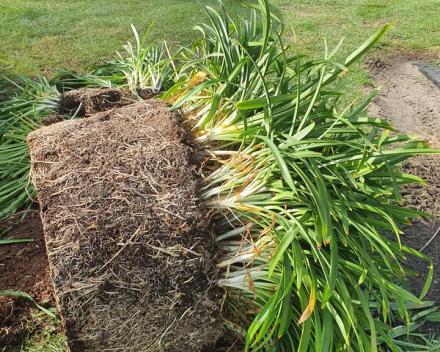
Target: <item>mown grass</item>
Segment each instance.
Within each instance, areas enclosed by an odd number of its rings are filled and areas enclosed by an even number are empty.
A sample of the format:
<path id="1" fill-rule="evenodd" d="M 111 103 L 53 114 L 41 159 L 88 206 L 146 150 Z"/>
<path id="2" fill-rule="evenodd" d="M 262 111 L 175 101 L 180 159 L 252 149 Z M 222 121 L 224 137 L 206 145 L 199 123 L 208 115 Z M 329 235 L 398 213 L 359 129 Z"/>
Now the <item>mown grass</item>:
<path id="1" fill-rule="evenodd" d="M 203 12 L 196 0 L 163 0 L 159 2 L 135 0 L 127 2 L 100 0 L 91 2 L 84 0 L 69 2 L 59 0 L 27 1 L 3 0 L 0 9 L 0 75 L 13 78 L 16 71 L 33 77 L 36 68 L 45 74 L 52 75 L 55 68 L 62 68 L 86 73 L 93 64 L 100 64 L 107 59 L 128 40 L 132 40 L 131 23 L 142 33 L 154 22 L 150 39 L 177 43 L 188 44 L 195 38 L 194 26 L 204 18 Z M 381 42 L 380 47 L 370 55 L 379 55 L 377 50 L 413 50 L 429 52 L 434 57 L 440 55 L 440 8 L 437 0 L 395 0 L 386 2 L 381 0 L 361 0 L 354 2 L 347 0 L 271 0 L 271 7 L 286 25 L 286 43 L 293 44 L 295 31 L 300 50 L 313 55 L 323 51 L 324 36 L 331 46 L 345 36 L 345 43 L 340 52 L 341 57 L 350 52 L 376 28 L 391 21 L 395 21 L 395 25 Z M 360 69 L 358 64 L 352 68 L 353 72 L 349 84 L 354 96 L 362 94 L 361 86 L 370 82 L 365 72 Z M 7 95 L 10 87 L 7 81 L 0 78 L 0 96 Z M 224 0 L 228 8 L 241 3 L 236 0 Z M 202 4 L 215 4 L 215 0 L 202 0 Z"/>
<path id="2" fill-rule="evenodd" d="M 27 75 L 32 74 L 35 66 L 44 71 L 61 68 L 84 71 L 89 67 L 111 57 L 115 49 L 119 48 L 124 42 L 132 38 L 130 23 L 134 24 L 140 33 L 144 32 L 151 23 L 155 22 L 150 39 L 161 39 L 187 44 L 196 37 L 192 28 L 203 19 L 203 12 L 196 0 L 185 1 L 181 0 L 144 1 L 136 0 L 127 2 L 100 0 L 91 2 L 84 0 L 69 2 L 59 0 L 27 1 L 3 0 L 0 10 L 0 69 L 3 74 L 11 75 L 15 70 Z M 387 36 L 381 43 L 382 48 L 389 50 L 400 49 L 424 50 L 440 54 L 440 8 L 437 0 L 395 0 L 386 2 L 381 0 L 361 0 L 354 2 L 347 0 L 272 0 L 271 5 L 277 15 L 281 17 L 287 28 L 286 35 L 288 41 L 293 42 L 293 28 L 297 34 L 300 50 L 311 53 L 322 52 L 324 35 L 331 46 L 345 36 L 346 42 L 340 53 L 342 57 L 353 49 L 375 28 L 391 21 L 397 22 Z M 236 0 L 226 0 L 227 7 L 240 3 Z M 202 0 L 202 4 L 215 4 L 214 0 Z"/>
<path id="3" fill-rule="evenodd" d="M 164 0 L 159 3 L 155 1 L 131 1 L 127 2 L 99 0 L 91 2 L 85 1 L 66 2 L 57 0 L 39 1 L 26 1 L 4 0 L 0 9 L 0 41 L 2 45 L 0 60 L 0 67 L 8 71 L 14 70 L 27 74 L 32 74 L 34 64 L 44 71 L 53 68 L 65 68 L 82 71 L 91 65 L 99 63 L 111 57 L 115 49 L 132 37 L 130 23 L 133 23 L 142 34 L 151 23 L 155 22 L 151 38 L 171 40 L 188 44 L 194 36 L 192 28 L 202 15 L 202 10 L 195 1 Z"/>
<path id="4" fill-rule="evenodd" d="M 322 35 L 326 37 L 330 43 L 336 43 L 342 37 L 346 37 L 346 44 L 341 53 L 351 51 L 356 42 L 375 27 L 394 21 L 395 25 L 381 41 L 380 46 L 389 50 L 424 50 L 440 53 L 440 9 L 436 0 L 419 1 L 417 0 L 411 1 L 395 0 L 391 1 L 373 0 L 361 0 L 353 2 L 345 0 L 301 0 L 295 1 L 279 0 L 274 2 L 282 15 L 285 23 L 294 25 L 299 37 L 301 48 L 305 48 L 313 52 L 317 51 L 322 42 Z"/>

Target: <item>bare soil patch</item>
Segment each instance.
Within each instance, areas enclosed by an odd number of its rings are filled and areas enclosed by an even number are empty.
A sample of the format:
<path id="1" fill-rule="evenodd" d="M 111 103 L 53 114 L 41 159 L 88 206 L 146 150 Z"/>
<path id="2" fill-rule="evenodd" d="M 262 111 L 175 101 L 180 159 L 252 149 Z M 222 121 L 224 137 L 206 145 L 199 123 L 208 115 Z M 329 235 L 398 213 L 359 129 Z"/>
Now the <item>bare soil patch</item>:
<path id="1" fill-rule="evenodd" d="M 54 298 L 53 287 L 49 273 L 49 267 L 44 240 L 42 234 L 42 225 L 38 210 L 32 210 L 21 223 L 21 213 L 8 220 L 0 222 L 0 234 L 9 229 L 6 233 L 0 235 L 0 239 L 12 238 L 17 239 L 31 239 L 35 241 L 28 243 L 23 243 L 0 245 L 0 291 L 7 290 L 22 291 L 28 293 L 40 304 L 48 308 L 54 306 Z M 22 336 L 26 325 L 32 326 L 33 316 L 39 312 L 33 303 L 27 300 L 10 296 L 0 296 L 0 350 L 4 347 L 16 345 L 20 345 Z"/>
<path id="2" fill-rule="evenodd" d="M 391 56 L 370 61 L 367 68 L 376 86 L 381 86 L 381 91 L 369 110 L 370 114 L 386 119 L 396 126 L 402 133 L 411 134 L 418 134 L 421 138 L 429 141 L 431 146 L 435 148 L 440 148 L 440 88 L 422 74 L 414 63 L 430 62 L 439 59 L 418 54 L 396 53 Z M 413 222 L 412 226 L 404 226 L 402 240 L 406 245 L 419 250 L 430 240 L 440 225 L 440 155 L 423 155 L 410 160 L 408 164 L 404 167 L 404 171 L 418 176 L 428 181 L 428 185 L 415 184 L 402 187 L 401 191 L 407 206 L 425 212 L 434 217 L 430 219 L 423 219 Z M 440 305 L 440 236 L 437 236 L 423 252 L 434 261 L 435 270 L 433 283 L 425 299 L 435 301 Z M 409 257 L 407 266 L 421 274 L 410 280 L 414 292 L 419 293 L 426 278 L 427 270 L 427 262 Z M 439 326 L 432 327 L 439 335 Z"/>
<path id="3" fill-rule="evenodd" d="M 419 134 L 421 138 L 429 140 L 435 146 L 440 146 L 440 89 L 431 81 L 426 78 L 420 71 L 416 63 L 427 62 L 440 59 L 421 55 L 397 53 L 391 56 L 370 61 L 366 67 L 374 81 L 375 87 L 380 86 L 381 90 L 374 102 L 369 108 L 371 114 L 376 115 L 389 121 L 403 133 Z"/>

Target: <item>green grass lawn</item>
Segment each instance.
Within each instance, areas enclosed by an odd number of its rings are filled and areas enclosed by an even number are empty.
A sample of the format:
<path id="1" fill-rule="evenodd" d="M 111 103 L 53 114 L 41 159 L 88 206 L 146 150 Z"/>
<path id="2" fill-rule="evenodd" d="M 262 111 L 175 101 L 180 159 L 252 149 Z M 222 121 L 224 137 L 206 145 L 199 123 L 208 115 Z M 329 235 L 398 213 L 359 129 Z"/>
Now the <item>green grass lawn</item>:
<path id="1" fill-rule="evenodd" d="M 57 67 L 85 73 L 93 65 L 102 63 L 112 57 L 115 50 L 119 50 L 127 40 L 134 40 L 130 26 L 132 22 L 141 34 L 154 22 L 151 38 L 177 44 L 189 44 L 196 36 L 193 27 L 204 19 L 204 12 L 195 0 L 134 0 L 126 2 L 111 0 L 79 1 L 43 0 L 3 0 L 0 9 L 0 76 L 14 78 L 14 71 L 33 76 L 35 68 L 47 75 L 53 75 Z M 395 51 L 414 51 L 427 53 L 433 57 L 440 57 L 440 11 L 439 0 L 359 0 L 354 2 L 347 0 L 271 0 L 275 14 L 286 24 L 286 42 L 293 45 L 296 34 L 299 50 L 313 56 L 324 50 L 324 37 L 332 48 L 345 36 L 345 43 L 339 55 L 346 55 L 364 41 L 376 28 L 393 20 L 395 24 L 371 56 L 383 55 Z M 45 336 L 40 342 L 41 336 L 24 351 L 55 351 L 56 336 L 52 342 Z M 369 81 L 367 75 L 357 66 L 352 78 L 353 95 L 360 94 L 363 84 Z M 0 77 L 0 92 L 8 89 L 7 82 Z M 238 0 L 228 0 L 228 6 L 239 5 Z M 215 0 L 201 0 L 201 2 L 215 4 Z"/>
<path id="2" fill-rule="evenodd" d="M 14 78 L 14 73 L 19 72 L 33 76 L 36 69 L 51 77 L 57 68 L 74 70 L 82 73 L 112 57 L 115 50 L 119 50 L 126 41 L 133 39 L 130 23 L 133 23 L 141 34 L 154 22 L 150 39 L 165 40 L 170 44 L 189 44 L 197 34 L 192 28 L 204 18 L 204 14 L 196 0 L 176 0 L 148 1 L 134 0 L 126 2 L 107 0 L 65 2 L 60 0 L 45 0 L 27 1 L 3 0 L 0 9 L 0 76 Z M 331 48 L 342 38 L 346 40 L 340 52 L 341 57 L 351 51 L 372 33 L 374 29 L 388 22 L 395 21 L 395 25 L 389 32 L 378 49 L 387 52 L 397 50 L 423 51 L 440 58 L 440 8 L 438 0 L 393 0 L 389 1 L 375 0 L 359 0 L 354 2 L 347 0 L 273 0 L 270 5 L 286 25 L 286 42 L 292 44 L 296 33 L 299 50 L 312 56 L 323 51 L 325 36 Z M 350 83 L 353 96 L 361 95 L 361 86 L 369 81 L 365 73 L 355 65 Z M 0 77 L 0 95 L 8 95 L 9 83 Z M 227 6 L 241 5 L 238 0 L 225 0 Z M 215 5 L 215 0 L 203 0 L 202 3 Z M 371 55 L 379 55 L 377 50 Z"/>
<path id="3" fill-rule="evenodd" d="M 152 38 L 174 42 L 188 43 L 195 37 L 192 28 L 204 13 L 195 1 L 164 0 L 159 2 L 153 1 L 130 1 L 126 2 L 101 0 L 68 2 L 55 0 L 35 1 L 26 1 L 4 0 L 0 11 L 0 40 L 2 48 L 0 56 L 0 66 L 7 74 L 14 70 L 28 74 L 32 73 L 34 65 L 43 71 L 55 68 L 63 68 L 84 71 L 91 65 L 101 63 L 112 56 L 113 52 L 127 40 L 132 38 L 130 23 L 134 24 L 140 33 L 144 32 L 151 23 L 155 23 L 152 33 Z"/>
<path id="4" fill-rule="evenodd" d="M 35 67 L 46 73 L 55 68 L 63 68 L 85 72 L 91 65 L 101 63 L 107 59 L 128 40 L 132 38 L 130 23 L 134 24 L 141 34 L 153 22 L 152 38 L 177 43 L 190 43 L 195 36 L 193 28 L 205 15 L 195 0 L 177 0 L 147 1 L 135 0 L 124 2 L 112 0 L 97 0 L 92 2 L 83 0 L 68 2 L 57 0 L 42 0 L 28 1 L 2 0 L 0 11 L 0 74 L 12 76 L 15 70 L 27 74 L 32 74 Z M 295 30 L 301 50 L 312 54 L 323 50 L 323 37 L 326 37 L 330 45 L 335 44 L 344 36 L 346 40 L 341 55 L 349 52 L 365 39 L 376 27 L 391 21 L 395 21 L 395 25 L 382 42 L 382 48 L 389 50 L 421 50 L 440 54 L 440 8 L 438 0 L 359 0 L 355 1 L 343 0 L 273 0 L 271 3 L 274 10 L 286 25 L 286 36 L 291 43 Z M 238 0 L 228 0 L 228 5 L 239 4 Z M 215 4 L 214 0 L 204 0 L 201 2 Z"/>

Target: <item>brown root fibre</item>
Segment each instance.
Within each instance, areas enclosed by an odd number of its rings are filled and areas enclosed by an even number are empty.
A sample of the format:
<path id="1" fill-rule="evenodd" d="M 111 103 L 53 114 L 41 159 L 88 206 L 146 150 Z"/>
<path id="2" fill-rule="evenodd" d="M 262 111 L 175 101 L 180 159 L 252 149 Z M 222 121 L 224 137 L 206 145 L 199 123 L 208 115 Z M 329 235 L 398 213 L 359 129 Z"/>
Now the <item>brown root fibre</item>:
<path id="1" fill-rule="evenodd" d="M 81 117 L 88 117 L 98 112 L 106 111 L 131 104 L 141 99 L 145 100 L 154 97 L 155 93 L 147 90 L 139 90 L 136 95 L 127 90 L 91 88 L 82 88 L 70 91 L 69 91 L 62 94 L 59 104 L 59 113 L 66 115 Z"/>
<path id="2" fill-rule="evenodd" d="M 32 164 L 31 176 L 39 199 L 50 266 L 59 308 L 63 317 L 71 351 L 147 351 L 156 352 L 199 351 L 214 344 L 222 332 L 218 308 L 219 294 L 209 283 L 208 273 L 212 271 L 213 238 L 207 230 L 205 221 L 206 213 L 201 206 L 197 192 L 199 181 L 194 153 L 186 131 L 177 125 L 178 115 L 170 112 L 168 106 L 159 100 L 147 100 L 120 108 L 98 113 L 86 119 L 64 121 L 35 131 L 28 137 Z"/>

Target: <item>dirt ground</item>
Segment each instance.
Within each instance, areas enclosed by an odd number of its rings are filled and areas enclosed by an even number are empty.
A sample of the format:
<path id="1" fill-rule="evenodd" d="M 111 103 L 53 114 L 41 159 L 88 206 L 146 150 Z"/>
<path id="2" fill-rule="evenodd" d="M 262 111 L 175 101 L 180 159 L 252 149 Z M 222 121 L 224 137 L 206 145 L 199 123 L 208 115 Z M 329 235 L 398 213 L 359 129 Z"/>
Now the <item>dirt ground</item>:
<path id="1" fill-rule="evenodd" d="M 23 222 L 19 222 L 21 214 L 19 214 L 12 219 L 0 222 L 0 239 L 10 238 L 19 239 L 33 239 L 34 242 L 5 245 L 0 245 L 0 291 L 7 290 L 23 291 L 27 293 L 46 308 L 52 307 L 54 303 L 53 287 L 49 275 L 49 266 L 42 231 L 42 225 L 38 210 L 32 210 Z M 39 311 L 31 301 L 10 296 L 0 296 L 0 351 L 3 347 L 19 344 L 26 324 L 32 325 L 34 317 Z M 2 232 L 8 228 L 12 228 L 6 234 Z"/>
<path id="2" fill-rule="evenodd" d="M 389 57 L 371 60 L 366 68 L 374 82 L 374 87 L 381 87 L 380 93 L 369 109 L 371 115 L 376 115 L 389 121 L 397 127 L 402 133 L 419 134 L 421 138 L 429 140 L 432 146 L 440 148 L 440 88 L 422 74 L 416 64 L 425 62 L 438 61 L 440 58 L 427 57 L 422 55 L 397 53 Z"/>
<path id="3" fill-rule="evenodd" d="M 383 118 L 391 122 L 403 133 L 419 135 L 421 139 L 428 140 L 432 148 L 440 148 L 440 88 L 421 73 L 416 63 L 438 61 L 440 58 L 428 57 L 418 54 L 407 54 L 397 53 L 391 56 L 370 61 L 366 68 L 370 74 L 375 86 L 381 86 L 381 91 L 369 109 L 370 115 Z M 440 155 L 424 155 L 413 159 L 404 167 L 404 171 L 418 176 L 429 182 L 427 186 L 415 184 L 402 187 L 401 192 L 407 206 L 430 214 L 433 219 L 423 219 L 413 222 L 412 226 L 403 227 L 404 234 L 402 238 L 403 243 L 419 250 L 426 246 L 422 252 L 433 260 L 435 273 L 432 285 L 425 299 L 435 301 L 440 305 L 440 235 L 433 237 L 440 225 Z M 408 267 L 420 273 L 419 277 L 411 278 L 410 283 L 415 293 L 419 293 L 426 278 L 427 268 L 427 262 L 414 258 L 408 258 Z M 439 327 L 436 327 L 436 333 L 439 333 Z"/>

